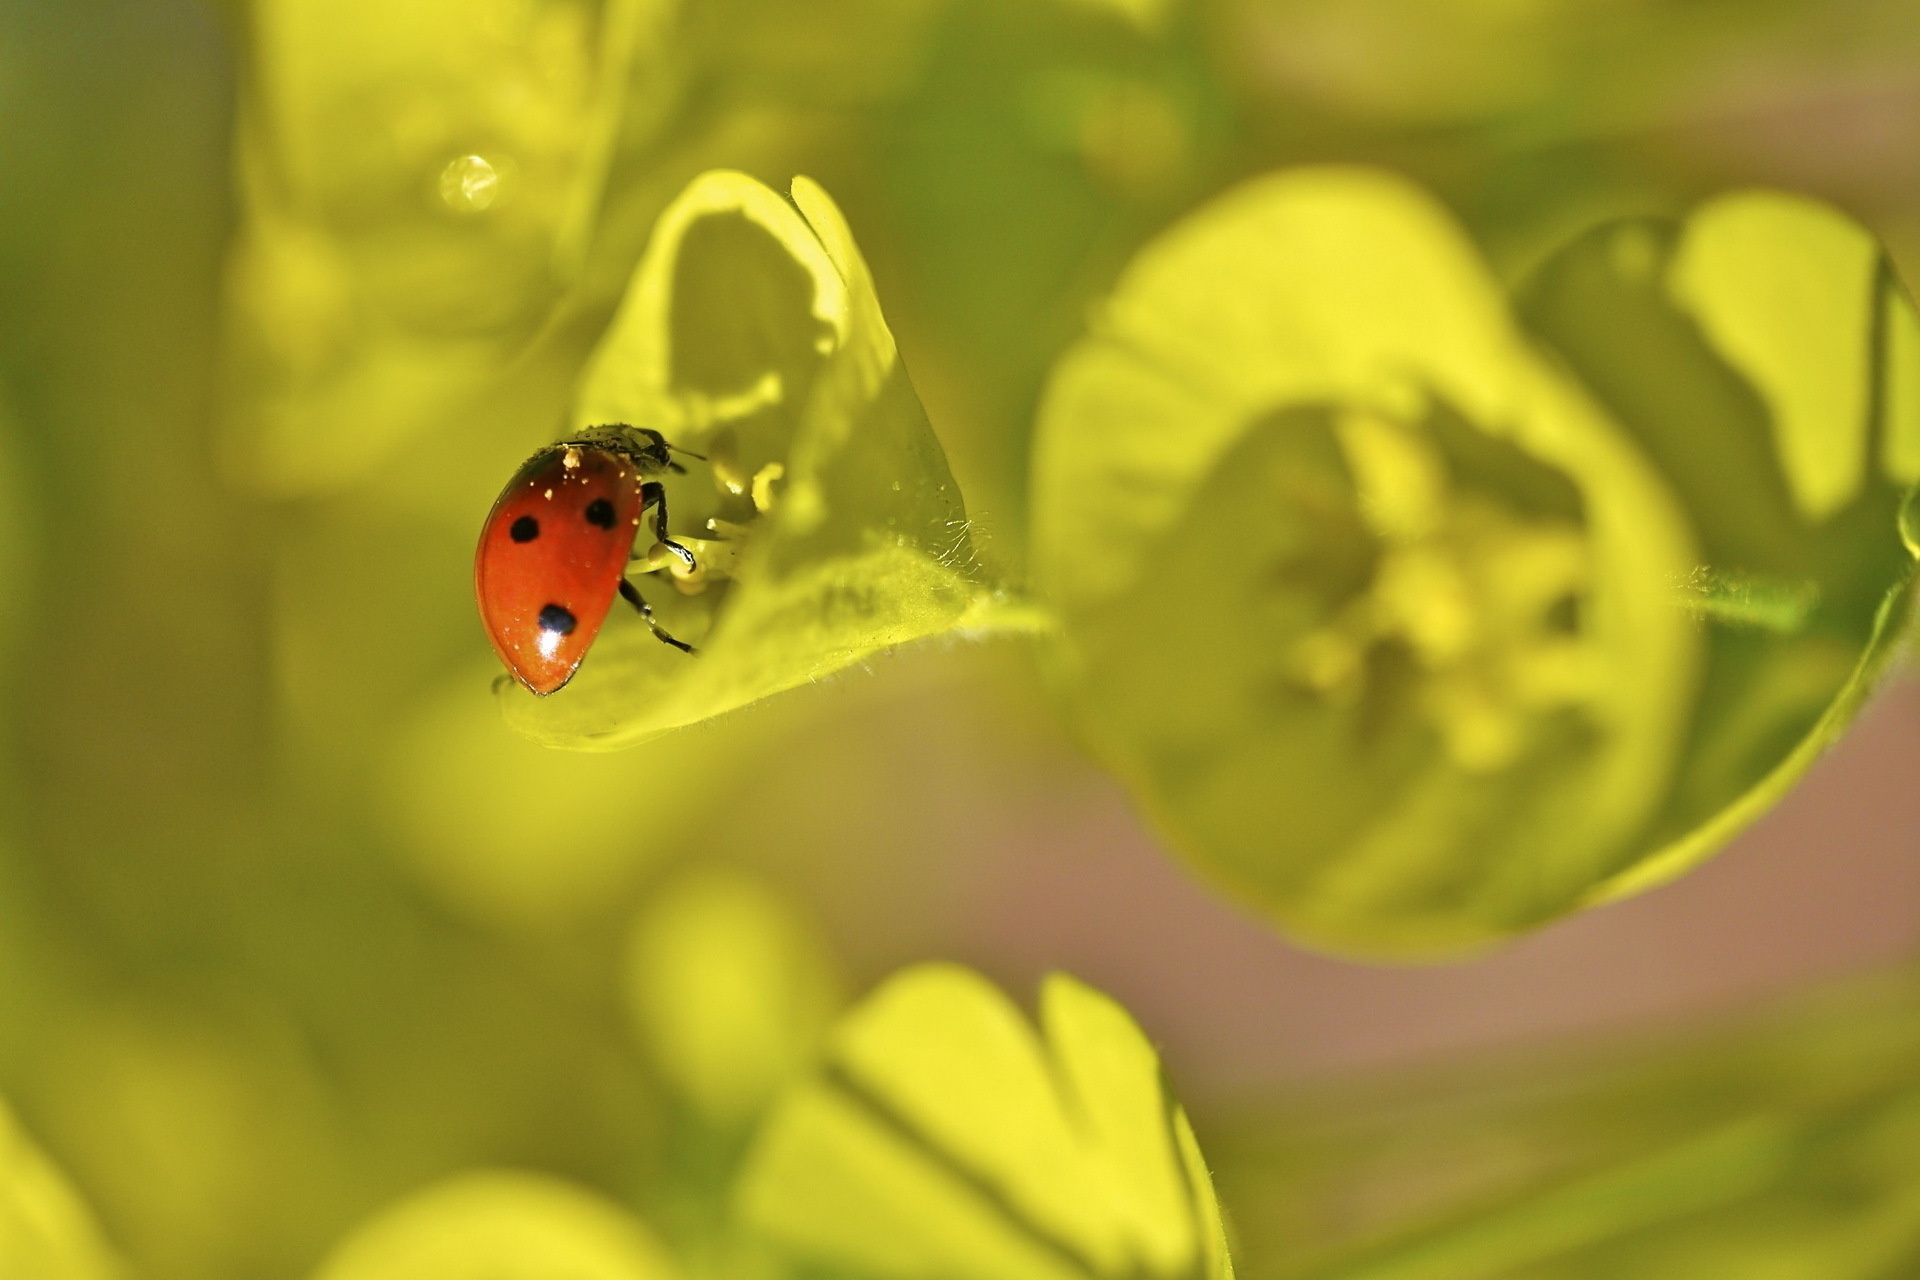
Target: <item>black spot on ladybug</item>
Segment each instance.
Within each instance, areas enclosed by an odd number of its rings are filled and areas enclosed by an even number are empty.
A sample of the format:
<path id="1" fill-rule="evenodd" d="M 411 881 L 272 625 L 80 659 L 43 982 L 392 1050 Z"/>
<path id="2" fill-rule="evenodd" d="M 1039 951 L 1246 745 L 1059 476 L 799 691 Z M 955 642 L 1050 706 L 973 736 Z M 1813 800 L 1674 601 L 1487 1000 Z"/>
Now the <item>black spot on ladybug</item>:
<path id="1" fill-rule="evenodd" d="M 591 502 L 585 510 L 585 517 L 588 522 L 606 530 L 612 530 L 616 518 L 613 504 L 605 498 L 598 498 Z"/>
<path id="2" fill-rule="evenodd" d="M 576 626 L 576 619 L 572 612 L 558 604 L 549 603 L 542 608 L 538 617 L 539 626 L 542 631 L 551 632 L 563 636 L 570 634 Z"/>
<path id="3" fill-rule="evenodd" d="M 523 515 L 514 521 L 509 530 L 511 539 L 517 543 L 526 543 L 534 540 L 539 536 L 540 530 L 538 519 L 530 515 Z"/>

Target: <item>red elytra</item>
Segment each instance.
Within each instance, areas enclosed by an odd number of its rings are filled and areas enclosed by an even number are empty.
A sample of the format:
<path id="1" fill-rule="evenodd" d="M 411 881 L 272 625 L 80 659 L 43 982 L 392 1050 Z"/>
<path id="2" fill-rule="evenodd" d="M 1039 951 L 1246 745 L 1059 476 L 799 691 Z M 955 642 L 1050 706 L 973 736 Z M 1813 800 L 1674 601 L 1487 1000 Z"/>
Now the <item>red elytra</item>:
<path id="1" fill-rule="evenodd" d="M 596 636 L 622 583 L 644 508 L 642 461 L 614 443 L 578 441 L 550 446 L 526 461 L 501 493 L 483 526 L 475 558 L 475 589 L 480 612 L 494 649 L 519 681 L 537 695 L 551 694 L 569 682 Z"/>

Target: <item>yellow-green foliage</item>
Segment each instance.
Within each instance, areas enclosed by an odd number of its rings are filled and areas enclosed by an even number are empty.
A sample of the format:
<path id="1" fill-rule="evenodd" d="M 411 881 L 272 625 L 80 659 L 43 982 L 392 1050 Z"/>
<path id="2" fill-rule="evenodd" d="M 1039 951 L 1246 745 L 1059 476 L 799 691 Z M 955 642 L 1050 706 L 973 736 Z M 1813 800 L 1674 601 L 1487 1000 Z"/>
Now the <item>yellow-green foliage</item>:
<path id="1" fill-rule="evenodd" d="M 1066 728 L 1209 883 L 1309 945 L 1399 959 L 1482 947 L 1689 871 L 1780 797 L 1861 706 L 1906 628 L 1920 532 L 1920 320 L 1871 234 L 1813 198 L 1712 185 L 1637 152 L 1723 91 L 1673 68 L 1763 10 L 1712 66 L 1769 68 L 1796 20 L 1793 5 L 1481 0 L 77 0 L 0 9 L 0 635 L 12 675 L 0 708 L 0 1280 L 1227 1280 L 1233 1273 L 1370 1280 L 1907 1275 L 1920 1251 L 1911 990 L 1741 1036 L 1683 1040 L 1641 1067 L 1465 1098 L 1416 1080 L 1425 1109 L 1332 1092 L 1282 1120 L 1192 1092 L 1212 1172 L 1149 1037 L 1106 995 L 1054 975 L 1032 1019 L 974 970 L 915 959 L 960 949 L 997 974 L 1055 950 L 1043 909 L 1018 920 L 1036 951 L 1001 952 L 972 880 L 1088 794 Z M 666 433 L 686 470 L 664 478 L 691 573 L 640 546 L 635 579 L 691 658 L 617 608 L 570 686 L 543 700 L 500 678 L 471 600 L 474 534 L 513 465 L 550 441 L 614 421 Z M 1182 997 L 1179 927 L 1125 961 L 1144 1010 Z M 1841 18 L 1911 32 L 1900 6 L 1841 3 Z M 1179 1081 L 1241 1075 L 1181 1043 Z"/>

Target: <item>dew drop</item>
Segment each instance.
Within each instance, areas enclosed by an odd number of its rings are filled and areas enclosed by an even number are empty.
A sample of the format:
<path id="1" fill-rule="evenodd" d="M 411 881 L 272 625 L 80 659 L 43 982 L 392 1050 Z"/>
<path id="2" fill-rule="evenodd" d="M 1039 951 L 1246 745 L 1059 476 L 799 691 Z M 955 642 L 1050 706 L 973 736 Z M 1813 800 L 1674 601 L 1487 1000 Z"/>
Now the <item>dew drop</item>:
<path id="1" fill-rule="evenodd" d="M 500 174 L 493 163 L 484 157 L 470 154 L 452 159 L 440 173 L 439 186 L 441 198 L 449 208 L 462 213 L 477 213 L 485 211 L 497 201 L 500 193 Z"/>

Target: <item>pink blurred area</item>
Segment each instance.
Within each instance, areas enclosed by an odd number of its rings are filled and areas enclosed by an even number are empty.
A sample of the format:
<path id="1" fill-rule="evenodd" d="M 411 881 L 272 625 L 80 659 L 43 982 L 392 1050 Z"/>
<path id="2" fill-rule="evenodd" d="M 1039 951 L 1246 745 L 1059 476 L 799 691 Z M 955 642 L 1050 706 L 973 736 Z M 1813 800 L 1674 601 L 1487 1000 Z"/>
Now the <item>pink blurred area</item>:
<path id="1" fill-rule="evenodd" d="M 945 924 L 936 928 L 956 958 L 980 964 L 1022 991 L 1050 968 L 1072 972 L 1122 998 L 1161 1045 L 1184 1095 L 1197 1102 L 1230 1100 L 1270 1086 L 1350 1071 L 1622 1028 L 1654 1029 L 1743 1006 L 1820 980 L 1900 961 L 1920 938 L 1920 681 L 1909 677 L 1886 688 L 1850 734 L 1780 806 L 1704 868 L 1656 892 L 1564 921 L 1485 956 L 1433 967 L 1378 966 L 1332 958 L 1297 948 L 1164 855 L 1117 787 L 1089 768 L 1055 775 L 1056 786 L 1028 790 L 1015 806 L 967 814 L 965 797 L 951 797 L 951 826 L 978 837 L 920 889 Z"/>

